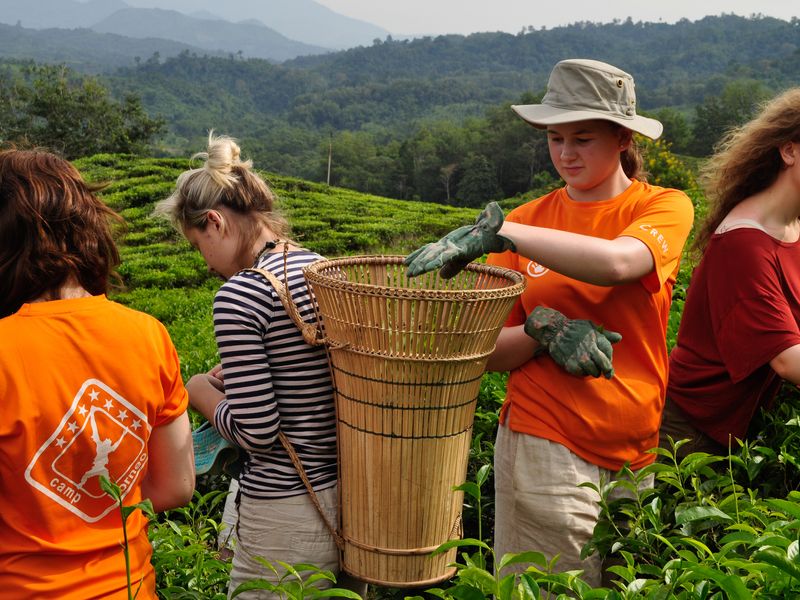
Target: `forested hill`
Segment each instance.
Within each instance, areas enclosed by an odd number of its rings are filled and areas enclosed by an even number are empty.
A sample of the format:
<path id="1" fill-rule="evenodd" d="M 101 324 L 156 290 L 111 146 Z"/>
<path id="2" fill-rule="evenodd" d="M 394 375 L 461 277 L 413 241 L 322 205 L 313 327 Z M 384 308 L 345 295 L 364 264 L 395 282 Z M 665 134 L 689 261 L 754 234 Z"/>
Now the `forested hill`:
<path id="1" fill-rule="evenodd" d="M 261 61 L 221 60 L 216 63 L 190 55 L 120 71 L 116 81 L 125 88 L 145 91 L 145 106 L 161 109 L 165 95 L 178 102 L 197 93 L 196 88 L 220 87 L 214 94 L 230 94 L 232 104 L 251 103 L 255 111 L 317 127 L 358 130 L 374 120 L 385 126 L 407 127 L 409 117 L 457 117 L 481 113 L 487 105 L 517 100 L 522 93 L 543 91 L 551 65 L 564 58 L 583 57 L 603 60 L 622 67 L 635 75 L 641 108 L 649 110 L 670 106 L 689 107 L 702 102 L 709 93 L 718 93 L 730 79 L 755 78 L 773 90 L 800 82 L 800 18 L 788 22 L 777 19 L 722 16 L 669 24 L 623 22 L 607 24 L 584 23 L 547 30 L 529 31 L 518 35 L 487 33 L 465 36 L 452 35 L 408 41 L 387 41 L 323 56 L 299 58 L 276 67 Z"/>
<path id="2" fill-rule="evenodd" d="M 116 99 L 131 99 L 118 116 L 129 123 L 131 108 L 143 107 L 158 123 L 145 123 L 152 132 L 163 122 L 165 135 L 154 140 L 157 154 L 188 156 L 204 147 L 209 128 L 241 139 L 242 149 L 264 169 L 395 198 L 428 200 L 475 206 L 489 198 L 510 197 L 530 189 L 550 164 L 543 138 L 514 115 L 508 104 L 538 101 L 553 63 L 565 58 L 583 57 L 608 61 L 635 74 L 639 109 L 665 123 L 664 143 L 675 153 L 703 158 L 726 129 L 748 119 L 758 102 L 800 82 L 800 19 L 744 18 L 729 15 L 670 25 L 626 22 L 603 24 L 582 23 L 549 30 L 528 30 L 516 35 L 496 33 L 428 38 L 407 42 L 388 39 L 361 48 L 278 64 L 236 56 L 212 57 L 186 52 L 165 60 L 156 55 L 101 79 Z M 25 69 L 0 61 L 0 138 L 12 139 L 36 126 L 45 133 L 40 142 L 65 147 L 69 144 L 49 134 L 73 130 L 72 122 L 109 123 L 109 118 L 74 117 L 57 123 L 60 111 L 46 109 L 70 93 L 72 74 Z M 149 138 L 134 121 L 128 128 L 141 141 Z M 93 104 L 76 99 L 76 110 Z M 107 150 L 129 152 L 131 148 L 111 146 Z"/>
<path id="3" fill-rule="evenodd" d="M 101 33 L 86 29 L 63 29 L 57 28 L 38 30 L 0 23 L 0 58 L 8 60 L 35 60 L 42 63 L 52 63 L 65 64 L 82 72 L 95 73 L 104 72 L 133 64 L 136 56 L 143 60 L 151 57 L 156 54 L 163 57 L 176 55 L 181 52 L 186 51 L 204 53 L 200 48 L 176 41 L 155 38 L 139 39 L 108 33 Z M 223 55 L 223 52 L 208 52 L 208 54 Z"/>
<path id="4" fill-rule="evenodd" d="M 315 71 L 333 81 L 356 85 L 398 78 L 471 77 L 491 73 L 499 78 L 507 74 L 509 82 L 522 77 L 534 89 L 542 88 L 553 63 L 566 58 L 587 57 L 619 65 L 635 75 L 639 87 L 648 90 L 644 100 L 648 106 L 666 106 L 703 100 L 696 93 L 707 78 L 722 75 L 757 78 L 772 83 L 800 80 L 800 18 L 789 22 L 772 18 L 746 18 L 730 15 L 692 21 L 686 20 L 673 24 L 626 21 L 604 24 L 586 22 L 550 29 L 524 31 L 516 35 L 501 33 L 481 33 L 468 36 L 451 35 L 407 41 L 387 41 L 328 55 L 301 57 L 283 64 Z"/>

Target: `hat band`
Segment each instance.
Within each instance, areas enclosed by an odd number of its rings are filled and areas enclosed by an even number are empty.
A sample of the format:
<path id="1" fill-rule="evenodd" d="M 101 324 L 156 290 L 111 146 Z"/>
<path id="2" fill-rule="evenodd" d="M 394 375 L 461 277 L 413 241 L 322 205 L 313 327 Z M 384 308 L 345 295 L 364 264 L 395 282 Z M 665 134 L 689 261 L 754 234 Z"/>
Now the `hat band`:
<path id="1" fill-rule="evenodd" d="M 571 95 L 548 93 L 542 100 L 542 104 L 563 110 L 574 111 L 587 111 L 603 113 L 620 118 L 627 119 L 631 119 L 636 116 L 635 105 L 628 103 L 624 104 L 614 100 L 597 99 L 597 102 L 587 102 L 587 98 L 577 98 Z"/>

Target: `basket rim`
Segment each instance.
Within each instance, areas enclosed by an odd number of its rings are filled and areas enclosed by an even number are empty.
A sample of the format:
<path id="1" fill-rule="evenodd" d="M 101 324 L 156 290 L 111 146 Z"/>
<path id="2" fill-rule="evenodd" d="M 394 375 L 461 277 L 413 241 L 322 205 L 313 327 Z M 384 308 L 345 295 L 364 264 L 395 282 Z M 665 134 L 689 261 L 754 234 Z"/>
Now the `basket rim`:
<path id="1" fill-rule="evenodd" d="M 319 272 L 322 268 L 358 264 L 380 264 L 395 265 L 404 263 L 405 255 L 354 255 L 341 257 L 319 259 L 303 267 L 305 277 L 321 284 L 376 295 L 401 295 L 408 298 L 423 298 L 430 299 L 434 296 L 438 299 L 462 299 L 506 296 L 520 293 L 525 286 L 525 277 L 518 271 L 500 266 L 471 262 L 462 270 L 483 273 L 505 279 L 510 284 L 504 287 L 480 289 L 462 289 L 410 288 L 390 287 L 373 284 L 334 279 Z M 428 274 L 418 276 L 423 277 Z"/>

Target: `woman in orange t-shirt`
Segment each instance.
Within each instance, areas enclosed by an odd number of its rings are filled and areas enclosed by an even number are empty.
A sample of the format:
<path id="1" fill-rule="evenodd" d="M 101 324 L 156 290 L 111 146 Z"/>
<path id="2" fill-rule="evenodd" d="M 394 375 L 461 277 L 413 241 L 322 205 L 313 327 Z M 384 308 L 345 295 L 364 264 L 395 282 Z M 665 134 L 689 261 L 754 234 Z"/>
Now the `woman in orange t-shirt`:
<path id="1" fill-rule="evenodd" d="M 490 203 L 473 226 L 464 227 L 406 257 L 410 276 L 440 267 L 444 277 L 451 276 L 469 261 L 491 251 L 488 262 L 520 271 L 526 276 L 526 289 L 512 310 L 486 368 L 511 372 L 495 449 L 495 555 L 498 562 L 505 552 L 543 551 L 549 559 L 558 554 L 557 570 L 584 569 L 584 580 L 596 586 L 601 583 L 601 560 L 597 555 L 581 560 L 581 549 L 590 538 L 599 515 L 598 495 L 580 483 L 611 481 L 624 463 L 637 470 L 655 459 L 647 450 L 655 447 L 667 380 L 666 325 L 680 254 L 693 222 L 692 203 L 683 192 L 645 184 L 633 131 L 654 139 L 661 135 L 662 124 L 636 114 L 633 77 L 611 65 L 591 60 L 565 60 L 554 66 L 542 104 L 511 107 L 526 121 L 546 131 L 551 160 L 566 186 L 513 210 L 505 219 L 498 205 Z"/>
<path id="2" fill-rule="evenodd" d="M 0 594 L 5 600 L 129 598 L 120 511 L 115 501 L 100 487 L 101 476 L 120 487 L 125 506 L 149 498 L 157 511 L 184 505 L 190 500 L 194 486 L 194 466 L 190 427 L 186 410 L 189 398 L 181 379 L 177 354 L 163 325 L 151 317 L 106 299 L 109 278 L 120 259 L 112 237 L 111 220 L 120 219 L 93 194 L 98 187 L 86 184 L 71 163 L 45 151 L 0 150 L 0 398 L 3 402 L 0 423 Z M 134 510 L 127 522 L 131 583 L 140 600 L 157 599 L 146 517 Z"/>

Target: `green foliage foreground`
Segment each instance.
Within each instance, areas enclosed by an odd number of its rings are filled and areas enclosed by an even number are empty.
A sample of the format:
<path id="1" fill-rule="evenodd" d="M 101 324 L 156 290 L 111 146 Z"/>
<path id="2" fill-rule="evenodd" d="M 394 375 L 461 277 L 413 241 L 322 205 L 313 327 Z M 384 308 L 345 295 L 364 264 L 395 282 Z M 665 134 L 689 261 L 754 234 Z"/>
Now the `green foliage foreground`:
<path id="1" fill-rule="evenodd" d="M 658 451 L 659 461 L 639 475 L 654 474 L 655 487 L 631 493 L 627 500 L 607 500 L 616 483 L 596 489 L 604 515 L 586 552 L 597 552 L 616 561 L 611 570 L 616 580 L 596 590 L 585 583 L 578 572 L 559 572 L 557 561 L 548 562 L 534 549 L 519 556 L 494 557 L 491 553 L 493 521 L 491 465 L 498 410 L 505 394 L 505 375 L 488 373 L 483 379 L 474 426 L 464 510 L 465 539 L 450 543 L 463 548 L 454 580 L 424 592 L 427 597 L 470 599 L 488 598 L 523 599 L 566 597 L 620 599 L 732 599 L 800 597 L 800 420 L 796 392 L 784 391 L 778 406 L 752 427 L 749 443 L 735 443 L 728 457 L 693 454 L 680 461 L 670 452 Z M 180 354 L 184 377 L 211 368 L 217 361 L 211 323 L 211 303 L 219 282 L 210 277 L 201 258 L 166 224 L 150 217 L 154 203 L 170 194 L 177 175 L 191 164 L 187 160 L 143 159 L 127 155 L 98 155 L 75 163 L 90 180 L 111 182 L 103 197 L 127 218 L 128 228 L 122 239 L 124 289 L 113 295 L 117 300 L 156 316 L 166 324 Z M 477 211 L 424 203 L 395 201 L 289 178 L 268 176 L 302 244 L 325 255 L 352 254 L 401 254 L 471 220 Z M 230 565 L 216 550 L 226 481 L 202 479 L 191 505 L 159 516 L 149 527 L 160 597 L 225 599 Z M 292 598 L 321 596 L 313 584 L 330 576 L 307 565 L 297 565 L 275 591 Z M 684 260 L 676 287 L 667 337 L 673 344 L 692 264 Z M 664 148 L 663 161 L 648 168 L 672 171 L 683 169 Z M 500 566 L 531 565 L 522 573 L 498 576 L 493 569 L 495 559 Z M 404 592 L 372 587 L 371 597 L 400 598 Z M 506 209 L 525 199 L 503 201 Z"/>

